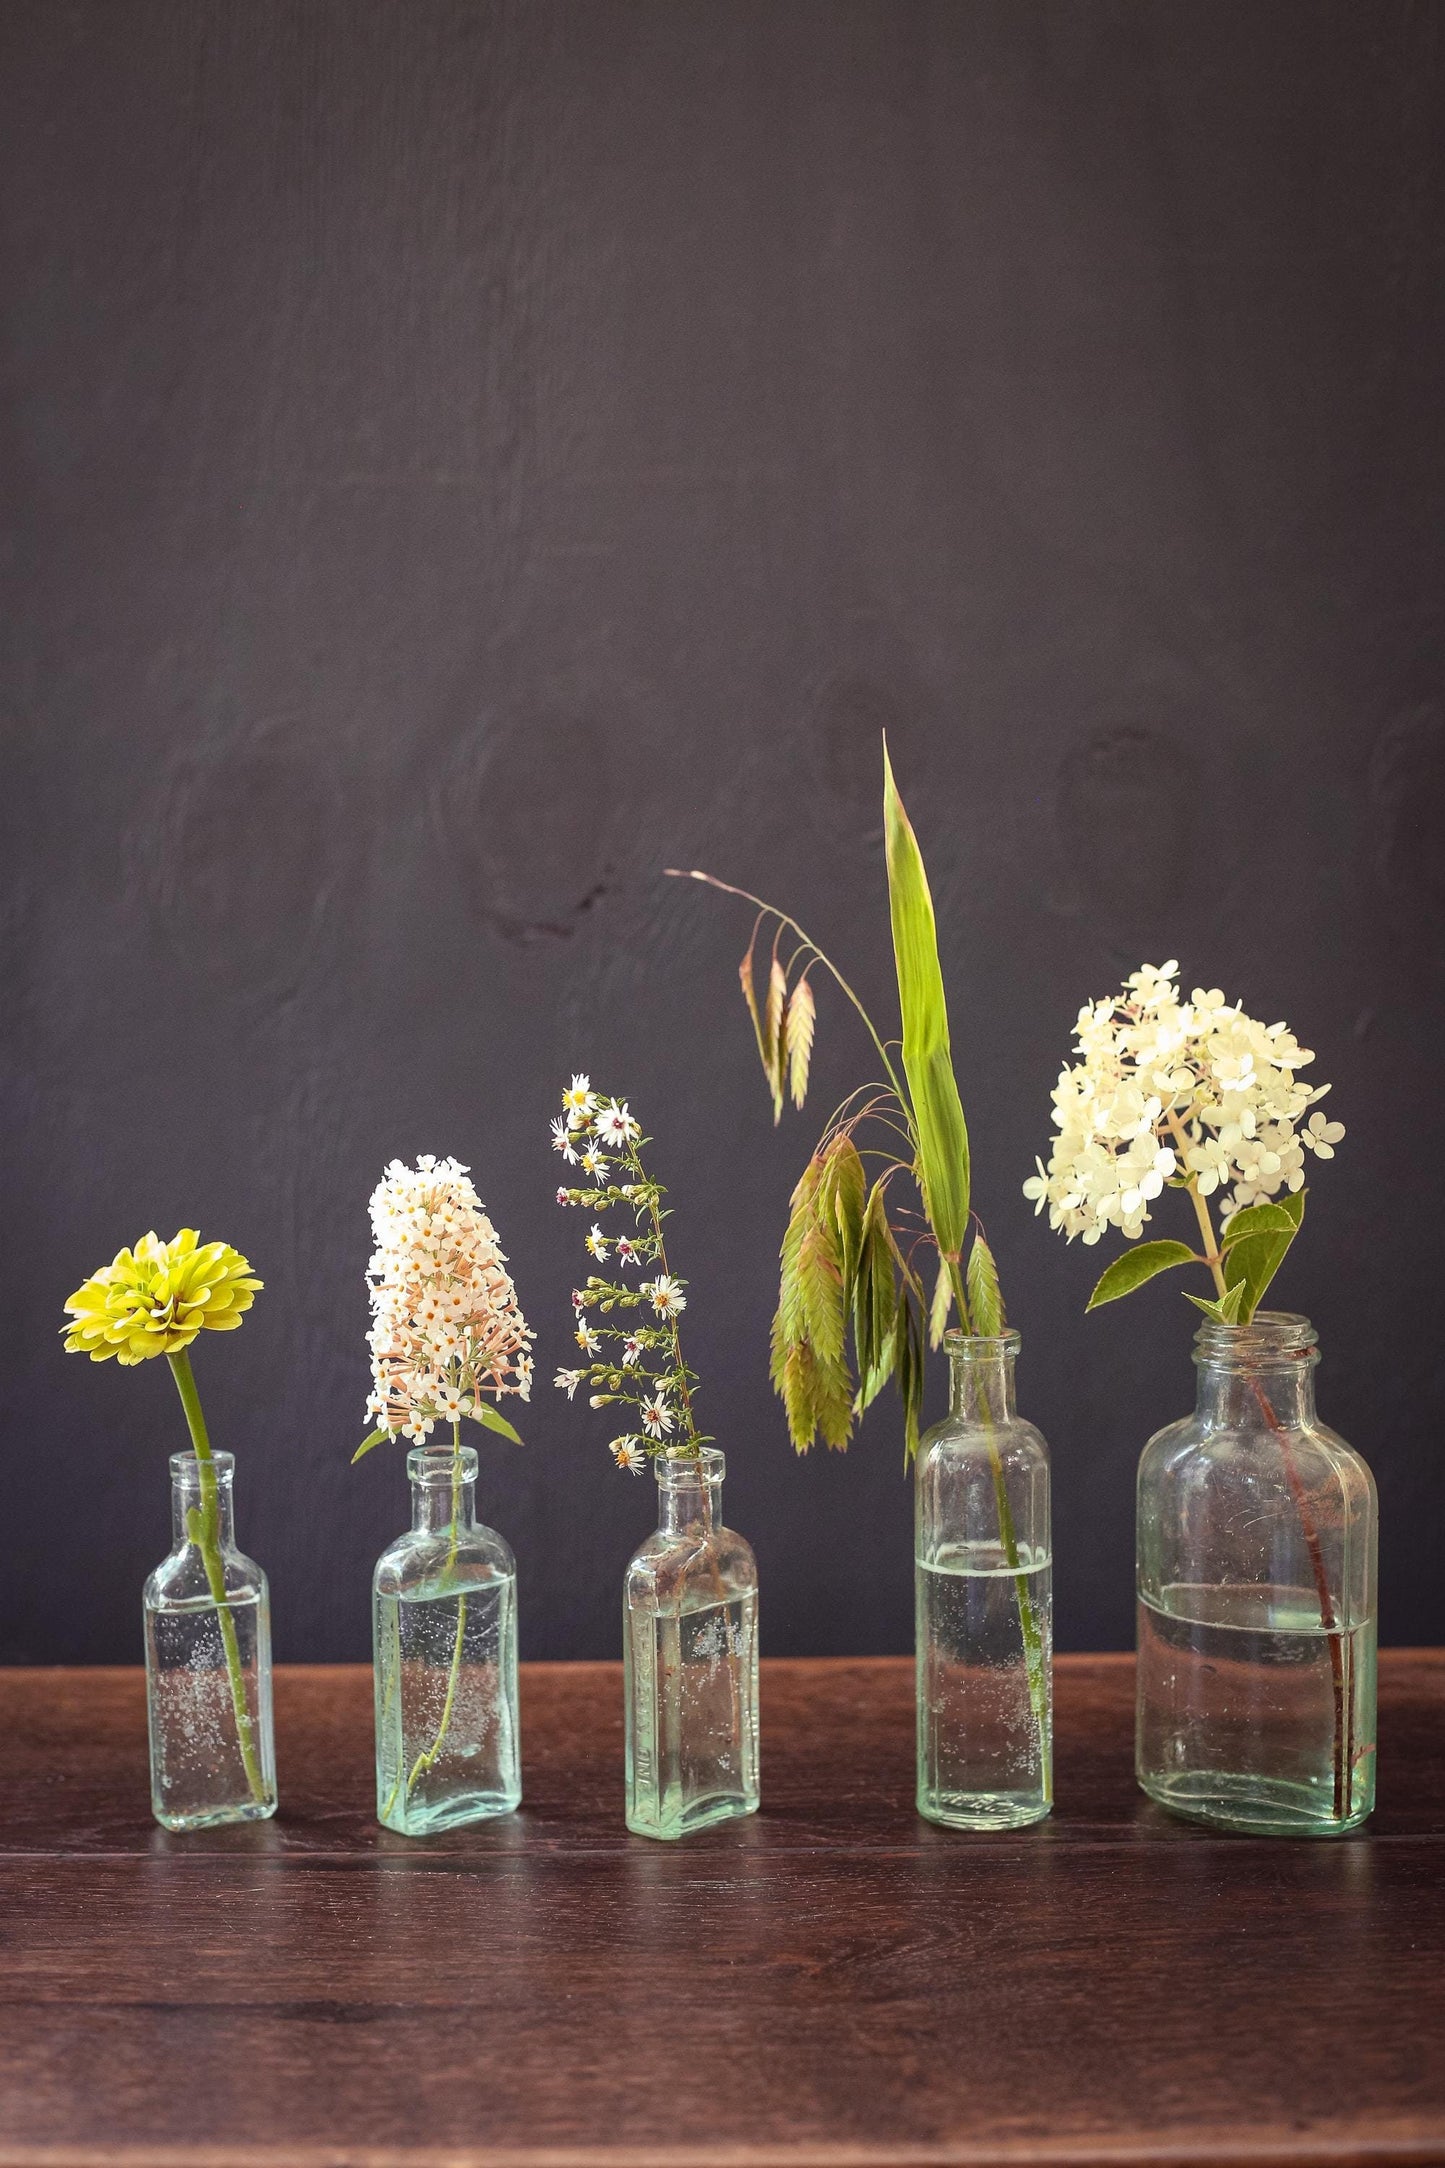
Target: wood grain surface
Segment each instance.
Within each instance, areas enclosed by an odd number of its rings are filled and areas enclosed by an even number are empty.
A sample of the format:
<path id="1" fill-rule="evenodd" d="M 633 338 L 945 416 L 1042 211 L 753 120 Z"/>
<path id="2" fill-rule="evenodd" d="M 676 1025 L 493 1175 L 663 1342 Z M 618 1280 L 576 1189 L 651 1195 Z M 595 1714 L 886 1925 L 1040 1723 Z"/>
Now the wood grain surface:
<path id="1" fill-rule="evenodd" d="M 383 1831 L 372 1819 L 370 1675 L 362 1669 L 284 1668 L 276 1678 L 282 1813 L 273 1824 L 175 1838 L 148 1819 L 142 1680 L 122 1670 L 0 1672 L 5 1761 L 0 2060 L 0 2168 L 116 2163 L 149 2168 L 424 2168 L 896 2168 L 1023 2161 L 1376 2162 L 1445 2160 L 1444 1651 L 1382 1658 L 1381 1807 L 1369 1831 L 1335 1844 L 1221 1838 L 1166 1819 L 1136 1793 L 1131 1775 L 1131 1660 L 1065 1657 L 1058 1665 L 1058 1813 L 1039 1831 L 968 1839 L 934 1830 L 912 1814 L 911 1666 L 895 1659 L 764 1665 L 764 1812 L 675 1848 L 630 1837 L 621 1824 L 620 1676 L 613 1665 L 524 1667 L 525 1807 L 504 1821 L 415 1843 Z"/>

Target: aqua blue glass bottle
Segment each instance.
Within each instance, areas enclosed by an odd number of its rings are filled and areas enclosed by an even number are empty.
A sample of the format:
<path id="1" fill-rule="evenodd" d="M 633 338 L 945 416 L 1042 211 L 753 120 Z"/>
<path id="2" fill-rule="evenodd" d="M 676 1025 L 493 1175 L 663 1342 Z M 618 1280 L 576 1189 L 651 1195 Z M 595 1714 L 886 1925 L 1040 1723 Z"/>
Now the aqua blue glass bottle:
<path id="1" fill-rule="evenodd" d="M 374 1575 L 374 1664 L 377 1813 L 382 1824 L 405 1835 L 420 1835 L 507 1813 L 520 1803 L 516 1572 L 512 1551 L 501 1536 L 475 1519 L 476 1451 L 459 1444 L 423 1445 L 408 1452 L 407 1469 L 412 1488 L 412 1527 L 383 1553 Z"/>
<path id="2" fill-rule="evenodd" d="M 628 1564 L 624 1592 L 625 1768 L 627 1828 L 640 1835 L 670 1841 L 757 1810 L 759 1802 L 759 1726 L 756 1562 L 748 1543 L 722 1523 L 720 1494 L 726 1463 L 722 1452 L 705 1446 L 694 1456 L 658 1455 L 653 1463 L 658 1486 L 659 1525 Z"/>
<path id="3" fill-rule="evenodd" d="M 234 1462 L 230 1453 L 182 1451 L 171 1455 L 173 1549 L 146 1581 L 143 1596 L 152 1807 L 157 1821 L 170 1830 L 185 1831 L 270 1817 L 277 1803 L 272 1711 L 269 1597 L 265 1573 L 235 1547 L 232 1497 Z"/>

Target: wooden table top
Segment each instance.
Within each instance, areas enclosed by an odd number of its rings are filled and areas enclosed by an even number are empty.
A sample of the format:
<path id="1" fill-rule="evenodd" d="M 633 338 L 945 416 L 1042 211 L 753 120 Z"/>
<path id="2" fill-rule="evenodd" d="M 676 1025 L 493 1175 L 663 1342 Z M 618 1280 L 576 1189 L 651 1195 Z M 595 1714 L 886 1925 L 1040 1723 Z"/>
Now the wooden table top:
<path id="1" fill-rule="evenodd" d="M 176 1837 L 148 1818 L 142 1681 L 135 1671 L 0 1671 L 4 1843 L 0 1866 L 0 2165 L 124 2163 L 130 2168 L 742 2168 L 939 2168 L 946 2163 L 1445 2163 L 1445 1652 L 1394 1652 L 1381 1658 L 1380 1809 L 1367 1831 L 1334 1843 L 1220 1837 L 1167 1819 L 1133 1787 L 1131 1658 L 1062 1658 L 1057 1666 L 1058 1810 L 1033 1832 L 961 1837 L 913 1815 L 911 1664 L 899 1660 L 765 1663 L 762 1814 L 672 1847 L 628 1836 L 621 1820 L 621 1685 L 614 1665 L 523 1667 L 524 1808 L 514 1818 L 417 1842 L 386 1833 L 372 1819 L 370 1674 L 362 1669 L 281 1669 L 275 1682 L 282 1813 L 272 1824 Z"/>

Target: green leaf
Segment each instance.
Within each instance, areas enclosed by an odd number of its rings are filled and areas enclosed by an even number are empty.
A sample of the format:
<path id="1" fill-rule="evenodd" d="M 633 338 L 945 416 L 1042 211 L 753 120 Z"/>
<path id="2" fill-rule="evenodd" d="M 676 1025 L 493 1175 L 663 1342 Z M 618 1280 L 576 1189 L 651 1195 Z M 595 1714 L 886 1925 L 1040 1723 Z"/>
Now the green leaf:
<path id="1" fill-rule="evenodd" d="M 885 1194 L 881 1182 L 875 1185 L 871 1198 L 866 1233 L 868 1256 L 870 1307 L 869 1331 L 872 1364 L 880 1361 L 895 1327 L 899 1288 L 894 1275 L 893 1247 L 887 1223 Z"/>
<path id="2" fill-rule="evenodd" d="M 1263 1234 L 1277 1234 L 1291 1240 L 1299 1225 L 1299 1218 L 1279 1202 L 1261 1202 L 1240 1211 L 1231 1221 L 1220 1237 L 1221 1250 L 1226 1252 L 1239 1242 Z"/>
<path id="3" fill-rule="evenodd" d="M 376 1429 L 365 1438 L 353 1454 L 351 1462 L 353 1466 L 361 1457 L 394 1434 L 384 1426 Z"/>
<path id="4" fill-rule="evenodd" d="M 953 1287 L 947 1260 L 940 1255 L 929 1317 L 929 1347 L 936 1350 L 941 1344 L 947 1326 L 953 1299 Z"/>
<path id="5" fill-rule="evenodd" d="M 1004 1307 L 995 1261 L 982 1234 L 976 1234 L 970 1253 L 967 1268 L 967 1294 L 974 1333 L 995 1337 L 1002 1333 L 1006 1323 Z"/>
<path id="6" fill-rule="evenodd" d="M 1303 1218 L 1306 1192 L 1299 1190 L 1276 1203 L 1251 1206 L 1237 1214 L 1223 1238 L 1228 1245 L 1224 1269 L 1230 1289 L 1240 1288 L 1235 1322 L 1250 1323 L 1264 1295 L 1283 1262 Z M 1241 1237 L 1236 1231 L 1242 1220 L 1252 1222 Z"/>
<path id="7" fill-rule="evenodd" d="M 949 1028 L 930 889 L 919 846 L 896 787 L 884 739 L 884 818 L 891 919 L 903 1034 L 903 1058 L 917 1134 L 925 1208 L 941 1254 L 956 1262 L 960 1257 L 969 1219 L 970 1163 L 968 1135 L 952 1063 Z"/>
<path id="8" fill-rule="evenodd" d="M 1161 1272 L 1179 1265 L 1206 1261 L 1180 1241 L 1164 1240 L 1138 1244 L 1113 1261 L 1097 1282 L 1086 1306 L 1087 1311 L 1125 1296 Z"/>
<path id="9" fill-rule="evenodd" d="M 490 1404 L 474 1397 L 473 1410 L 476 1419 L 489 1429 L 520 1446 L 523 1440 L 513 1426 Z"/>
<path id="10" fill-rule="evenodd" d="M 796 1109 L 801 1110 L 805 1103 L 816 1018 L 816 1005 L 808 980 L 805 974 L 797 981 L 787 1005 L 784 1027 L 784 1038 L 791 1096 Z"/>

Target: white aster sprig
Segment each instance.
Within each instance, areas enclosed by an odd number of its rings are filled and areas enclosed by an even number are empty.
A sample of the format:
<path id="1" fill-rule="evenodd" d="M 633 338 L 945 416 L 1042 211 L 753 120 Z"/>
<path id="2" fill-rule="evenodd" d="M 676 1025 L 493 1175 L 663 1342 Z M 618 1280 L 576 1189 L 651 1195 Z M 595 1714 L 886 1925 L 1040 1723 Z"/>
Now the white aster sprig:
<path id="1" fill-rule="evenodd" d="M 369 1202 L 375 1248 L 367 1269 L 373 1324 L 368 1334 L 374 1381 L 365 1414 L 377 1425 L 354 1458 L 391 1435 L 421 1442 L 439 1421 L 455 1427 L 467 1417 L 516 1440 L 516 1431 L 483 1396 L 530 1398 L 532 1333 L 523 1318 L 498 1240 L 464 1165 L 423 1154 L 414 1169 L 394 1159 Z"/>
<path id="2" fill-rule="evenodd" d="M 654 1272 L 632 1283 L 591 1274 L 572 1294 L 575 1339 L 584 1361 L 558 1370 L 553 1384 L 571 1400 L 580 1386 L 586 1386 L 591 1407 L 634 1407 L 640 1428 L 614 1437 L 610 1449 L 619 1468 L 638 1473 L 652 1454 L 694 1458 L 706 1440 L 696 1430 L 691 1399 L 698 1380 L 682 1359 L 677 1319 L 686 1306 L 686 1283 L 670 1273 L 663 1232 L 665 1189 L 647 1174 L 640 1155 L 648 1142 L 626 1102 L 593 1092 L 588 1075 L 576 1074 L 563 1096 L 563 1112 L 551 1125 L 553 1149 L 590 1176 L 592 1186 L 558 1187 L 557 1203 L 600 1215 L 619 1209 L 631 1215 L 629 1231 L 614 1235 L 595 1216 L 583 1243 L 592 1262 Z M 626 1323 L 603 1322 L 624 1312 Z"/>
<path id="3" fill-rule="evenodd" d="M 1133 972 L 1119 994 L 1087 1004 L 1078 1015 L 1074 1063 L 1064 1066 L 1052 1096 L 1057 1134 L 1047 1167 L 1040 1159 L 1022 1188 L 1039 1213 L 1047 1206 L 1051 1227 L 1091 1246 L 1111 1228 L 1137 1242 L 1166 1186 L 1187 1191 L 1204 1244 L 1202 1254 L 1177 1241 L 1143 1243 L 1108 1269 L 1092 1293 L 1090 1308 L 1128 1292 L 1158 1272 L 1188 1261 L 1208 1265 L 1216 1285 L 1215 1301 L 1189 1298 L 1230 1324 L 1248 1321 L 1298 1229 L 1304 1211 L 1306 1152 L 1328 1160 L 1346 1129 L 1311 1108 L 1331 1087 L 1303 1081 L 1298 1073 L 1315 1059 L 1283 1022 L 1263 1025 L 1215 990 L 1196 988 L 1185 1002 L 1176 983 L 1178 963 Z M 1214 1196 L 1221 1232 L 1216 1240 L 1207 1200 Z"/>

